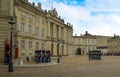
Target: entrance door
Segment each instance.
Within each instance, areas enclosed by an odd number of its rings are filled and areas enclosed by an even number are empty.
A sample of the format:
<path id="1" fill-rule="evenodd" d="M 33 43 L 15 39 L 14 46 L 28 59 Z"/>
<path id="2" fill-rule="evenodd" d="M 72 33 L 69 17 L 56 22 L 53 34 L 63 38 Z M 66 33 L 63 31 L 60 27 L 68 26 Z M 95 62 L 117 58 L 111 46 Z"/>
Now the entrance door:
<path id="1" fill-rule="evenodd" d="M 81 48 L 78 48 L 77 51 L 78 55 L 81 55 Z"/>
<path id="2" fill-rule="evenodd" d="M 59 54 L 59 44 L 57 44 L 57 57 Z"/>

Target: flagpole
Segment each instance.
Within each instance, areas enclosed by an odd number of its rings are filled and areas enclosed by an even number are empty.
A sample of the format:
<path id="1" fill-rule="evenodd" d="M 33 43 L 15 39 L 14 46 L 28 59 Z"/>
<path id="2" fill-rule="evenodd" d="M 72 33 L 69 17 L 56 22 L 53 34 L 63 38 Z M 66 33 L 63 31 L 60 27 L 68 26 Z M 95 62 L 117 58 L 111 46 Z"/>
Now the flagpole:
<path id="1" fill-rule="evenodd" d="M 53 10 L 53 0 L 52 1 L 51 10 Z"/>

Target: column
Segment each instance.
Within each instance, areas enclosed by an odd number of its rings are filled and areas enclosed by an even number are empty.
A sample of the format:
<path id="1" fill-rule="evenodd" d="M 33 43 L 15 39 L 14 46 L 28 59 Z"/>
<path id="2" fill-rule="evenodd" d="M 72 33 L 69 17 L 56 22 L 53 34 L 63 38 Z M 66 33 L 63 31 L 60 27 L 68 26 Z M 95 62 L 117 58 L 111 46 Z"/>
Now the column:
<path id="1" fill-rule="evenodd" d="M 63 48 L 64 51 L 64 55 L 67 55 L 67 45 L 64 44 L 64 50 Z"/>
<path id="2" fill-rule="evenodd" d="M 48 41 L 46 44 L 46 49 L 51 51 L 51 42 Z"/>
<path id="3" fill-rule="evenodd" d="M 53 26 L 53 38 L 56 38 L 57 33 L 56 29 L 56 25 L 54 23 Z"/>
<path id="4" fill-rule="evenodd" d="M 59 55 L 62 55 L 62 43 L 59 43 Z"/>
<path id="5" fill-rule="evenodd" d="M 50 32 L 51 34 L 50 29 L 50 22 L 48 20 L 48 28 L 47 26 L 48 37 L 50 37 Z"/>
<path id="6" fill-rule="evenodd" d="M 53 55 L 57 56 L 57 43 L 56 42 L 52 43 L 54 44 L 53 47 Z"/>
<path id="7" fill-rule="evenodd" d="M 64 38 L 66 44 L 67 42 L 67 29 L 65 27 L 64 32 Z"/>
<path id="8" fill-rule="evenodd" d="M 61 27 L 59 25 L 59 39 L 61 39 Z"/>
<path id="9" fill-rule="evenodd" d="M 64 28 L 61 28 L 61 38 L 63 41 L 65 36 L 64 33 Z"/>

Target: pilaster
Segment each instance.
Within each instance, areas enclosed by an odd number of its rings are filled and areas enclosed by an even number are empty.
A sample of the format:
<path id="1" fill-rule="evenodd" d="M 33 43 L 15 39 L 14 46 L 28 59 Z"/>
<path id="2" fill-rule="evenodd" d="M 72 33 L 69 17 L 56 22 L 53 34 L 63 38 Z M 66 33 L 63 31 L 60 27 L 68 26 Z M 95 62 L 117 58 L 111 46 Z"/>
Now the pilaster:
<path id="1" fill-rule="evenodd" d="M 53 24 L 53 38 L 57 38 L 56 34 L 57 36 L 56 32 L 57 34 L 56 26 L 57 25 Z"/>
<path id="2" fill-rule="evenodd" d="M 50 37 L 50 32 L 51 34 L 50 29 L 50 22 L 48 20 L 48 25 L 47 29 L 48 33 L 48 37 Z"/>
<path id="3" fill-rule="evenodd" d="M 59 39 L 61 39 L 61 27 L 59 25 L 58 29 L 59 27 Z"/>

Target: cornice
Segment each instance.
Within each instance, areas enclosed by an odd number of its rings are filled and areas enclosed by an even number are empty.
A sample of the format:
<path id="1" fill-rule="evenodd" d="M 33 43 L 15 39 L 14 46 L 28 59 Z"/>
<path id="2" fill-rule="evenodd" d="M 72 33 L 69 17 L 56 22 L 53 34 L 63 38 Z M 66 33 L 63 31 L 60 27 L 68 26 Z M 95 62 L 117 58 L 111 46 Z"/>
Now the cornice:
<path id="1" fill-rule="evenodd" d="M 46 14 L 44 10 L 42 9 L 37 8 L 35 5 L 28 2 L 27 3 L 21 0 L 19 0 L 15 2 L 15 5 L 19 7 L 21 7 L 27 9 L 27 10 L 39 15 L 45 16 Z"/>

